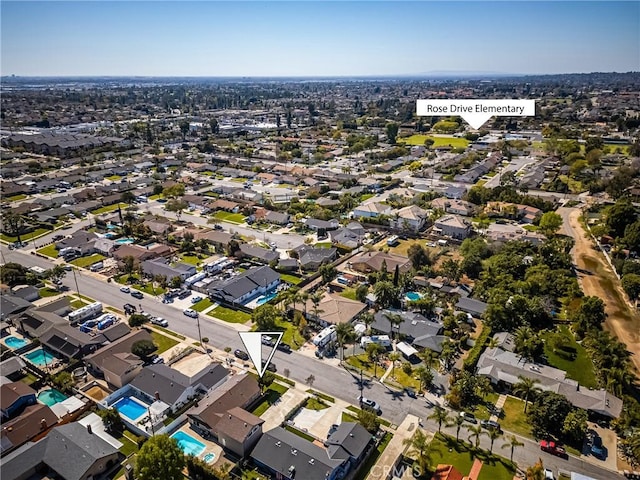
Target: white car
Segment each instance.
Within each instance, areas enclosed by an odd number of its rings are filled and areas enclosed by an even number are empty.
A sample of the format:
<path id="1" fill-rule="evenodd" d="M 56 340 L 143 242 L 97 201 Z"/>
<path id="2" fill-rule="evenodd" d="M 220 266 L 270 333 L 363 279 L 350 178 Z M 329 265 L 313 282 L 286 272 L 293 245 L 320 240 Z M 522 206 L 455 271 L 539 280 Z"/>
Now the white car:
<path id="1" fill-rule="evenodd" d="M 154 317 L 149 321 L 153 324 L 161 326 L 166 328 L 167 326 L 168 328 L 168 321 L 165 319 L 161 317 Z"/>
<path id="2" fill-rule="evenodd" d="M 125 286 L 121 287 L 120 286 L 120 291 L 124 293 L 130 293 L 130 288 Z"/>
<path id="3" fill-rule="evenodd" d="M 551 469 L 545 468 L 544 470 L 545 480 L 555 480 L 555 479 L 554 475 Z"/>
<path id="4" fill-rule="evenodd" d="M 198 316 L 198 312 L 192 309 L 186 309 L 182 312 L 186 315 L 192 318 L 197 318 Z"/>

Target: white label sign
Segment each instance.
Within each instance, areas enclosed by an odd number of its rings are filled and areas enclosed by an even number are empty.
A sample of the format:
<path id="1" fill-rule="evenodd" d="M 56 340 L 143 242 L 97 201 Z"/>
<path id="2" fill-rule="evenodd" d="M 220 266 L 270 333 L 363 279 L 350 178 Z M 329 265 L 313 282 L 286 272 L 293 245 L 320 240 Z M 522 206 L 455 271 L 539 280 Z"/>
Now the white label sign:
<path id="1" fill-rule="evenodd" d="M 456 115 L 460 116 L 470 125 L 475 129 L 479 129 L 491 116 L 535 116 L 535 100 L 491 99 L 437 100 L 426 99 L 417 100 L 416 111 L 418 116 L 449 116 Z"/>

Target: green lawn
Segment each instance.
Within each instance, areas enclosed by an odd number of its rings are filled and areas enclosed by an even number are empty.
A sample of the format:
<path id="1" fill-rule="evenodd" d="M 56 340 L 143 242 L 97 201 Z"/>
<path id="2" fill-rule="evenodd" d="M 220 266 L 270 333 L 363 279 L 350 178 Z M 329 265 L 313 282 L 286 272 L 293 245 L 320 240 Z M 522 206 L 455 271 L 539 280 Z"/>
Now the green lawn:
<path id="1" fill-rule="evenodd" d="M 214 214 L 214 218 L 215 218 L 221 221 L 234 224 L 240 224 L 245 223 L 245 218 L 242 214 L 236 213 L 231 213 L 223 211 L 218 211 Z"/>
<path id="2" fill-rule="evenodd" d="M 214 304 L 209 298 L 204 298 L 204 299 L 198 302 L 190 307 L 194 310 L 199 311 L 197 312 L 202 312 Z"/>
<path id="3" fill-rule="evenodd" d="M 91 214 L 96 215 L 107 213 L 117 210 L 119 206 L 124 209 L 127 205 L 126 203 L 117 203 L 115 204 L 101 207 L 90 212 Z"/>
<path id="4" fill-rule="evenodd" d="M 508 431 L 523 436 L 532 438 L 531 433 L 531 426 L 524 411 L 524 401 L 514 397 L 508 396 L 503 408 L 503 413 L 499 421 L 503 430 Z"/>
<path id="5" fill-rule="evenodd" d="M 352 405 L 349 405 L 346 409 L 354 413 L 355 413 L 357 417 L 361 411 L 362 410 Z M 384 419 L 380 417 L 377 418 L 380 422 L 380 424 L 389 427 L 391 426 L 391 423 L 387 420 Z"/>
<path id="6" fill-rule="evenodd" d="M 230 323 L 245 323 L 251 320 L 251 315 L 241 311 L 235 311 L 225 307 L 219 306 L 214 309 L 208 313 L 208 315 Z"/>
<path id="7" fill-rule="evenodd" d="M 236 177 L 231 179 L 232 182 L 241 183 L 245 183 L 248 179 L 243 177 Z"/>
<path id="8" fill-rule="evenodd" d="M 394 368 L 393 376 L 389 375 L 386 379 L 394 381 L 405 387 L 409 387 L 418 390 L 420 387 L 420 381 L 414 378 L 414 373 L 410 376 L 405 373 L 402 368 L 398 361 L 395 370 Z"/>
<path id="9" fill-rule="evenodd" d="M 40 297 L 46 298 L 47 297 L 55 296 L 60 294 L 60 292 L 52 288 L 48 287 L 44 287 L 39 290 Z"/>
<path id="10" fill-rule="evenodd" d="M 283 282 L 286 282 L 291 284 L 296 285 L 302 281 L 302 278 L 299 277 L 291 274 L 280 274 L 280 277 Z"/>
<path id="11" fill-rule="evenodd" d="M 598 386 L 594 371 L 594 366 L 584 347 L 576 342 L 573 336 L 566 326 L 562 326 L 561 330 L 571 341 L 567 348 L 554 351 L 548 340 L 551 336 L 553 332 L 546 332 L 542 335 L 545 341 L 544 352 L 547 358 L 549 365 L 567 372 L 567 377 L 578 381 L 582 386 L 594 388 Z M 575 356 L 572 356 L 571 350 L 575 351 Z"/>
<path id="12" fill-rule="evenodd" d="M 196 266 L 201 262 L 201 260 L 198 256 L 194 255 L 182 254 L 180 256 L 180 261 L 184 263 Z"/>
<path id="13" fill-rule="evenodd" d="M 374 372 L 378 377 L 384 373 L 384 368 L 379 366 L 375 368 L 373 363 L 368 360 L 367 354 L 362 354 L 349 357 L 344 361 L 359 370 L 361 370 L 365 373 L 370 376 L 374 376 Z"/>
<path id="14" fill-rule="evenodd" d="M 112 181 L 116 181 L 121 180 L 122 177 L 119 175 L 112 175 L 105 178 Z"/>
<path id="15" fill-rule="evenodd" d="M 29 233 L 25 233 L 21 235 L 21 241 L 25 242 L 32 239 L 51 233 L 52 230 L 39 228 Z M 0 239 L 6 242 L 10 242 L 12 243 L 17 241 L 17 237 L 4 234 L 5 233 L 0 233 Z"/>
<path id="16" fill-rule="evenodd" d="M 127 457 L 132 454 L 138 452 L 138 448 L 136 443 L 130 439 L 134 435 L 130 433 L 128 435 L 126 429 L 122 436 L 117 439 L 123 444 L 119 451 Z"/>
<path id="17" fill-rule="evenodd" d="M 305 408 L 318 411 L 323 410 L 328 408 L 329 406 L 321 400 L 312 397 L 307 400 L 307 401 L 305 405 Z"/>
<path id="18" fill-rule="evenodd" d="M 186 337 L 178 333 L 172 331 L 166 328 L 156 325 L 154 325 L 154 328 L 161 331 L 171 335 L 182 340 L 184 340 L 187 338 Z"/>
<path id="19" fill-rule="evenodd" d="M 70 302 L 70 306 L 75 310 L 76 310 L 85 306 L 89 304 L 89 303 L 82 300 L 77 299 Z"/>
<path id="20" fill-rule="evenodd" d="M 178 344 L 179 342 L 155 331 L 150 331 L 153 341 L 157 346 L 158 348 L 156 352 L 158 354 L 162 353 Z"/>
<path id="21" fill-rule="evenodd" d="M 357 300 L 356 297 L 356 289 L 354 288 L 345 288 L 340 294 L 342 297 L 353 300 Z"/>
<path id="22" fill-rule="evenodd" d="M 288 388 L 278 384 L 274 383 L 267 389 L 264 395 L 262 401 L 254 407 L 255 408 L 250 412 L 257 416 L 261 416 L 270 406 L 277 402 L 280 398 L 288 389 Z"/>
<path id="23" fill-rule="evenodd" d="M 71 261 L 70 263 L 78 267 L 84 268 L 88 267 L 93 264 L 101 261 L 105 259 L 106 257 L 100 254 L 94 254 L 87 257 L 82 257 Z"/>
<path id="24" fill-rule="evenodd" d="M 342 413 L 341 421 L 344 422 L 349 422 L 358 423 L 358 417 L 345 412 Z"/>
<path id="25" fill-rule="evenodd" d="M 13 202 L 17 201 L 22 200 L 28 197 L 26 194 L 18 194 L 9 197 L 5 197 L 4 200 L 8 202 Z"/>
<path id="26" fill-rule="evenodd" d="M 362 202 L 371 198 L 375 196 L 375 194 L 373 193 L 365 193 L 367 194 L 362 194 L 360 197 L 360 201 Z"/>
<path id="27" fill-rule="evenodd" d="M 290 322 L 282 320 L 278 320 L 275 325 L 277 325 L 276 330 L 282 330 L 283 332 L 282 342 L 286 343 L 292 347 L 292 349 L 296 350 L 306 342 L 304 338 L 300 333 L 297 327 Z"/>
<path id="28" fill-rule="evenodd" d="M 135 285 L 135 288 L 149 295 L 156 296 L 161 295 L 165 293 L 166 289 L 158 285 L 155 286 L 154 287 L 151 282 L 145 283 L 141 285 Z"/>
<path id="29" fill-rule="evenodd" d="M 483 466 L 479 476 L 479 480 L 512 480 L 515 473 L 515 467 L 506 459 L 494 454 L 492 455 L 484 451 L 477 451 L 467 443 L 460 442 L 456 442 L 455 438 L 440 434 L 436 434 L 431 443 L 433 453 L 431 465 L 444 464 L 451 464 L 456 466 L 456 469 L 465 475 L 469 473 L 476 457 L 483 461 Z M 496 440 L 494 446 L 494 450 L 504 443 L 502 440 Z"/>
<path id="30" fill-rule="evenodd" d="M 316 248 L 327 248 L 327 249 L 332 247 L 332 243 L 330 242 L 321 242 L 314 244 L 315 249 Z"/>
<path id="31" fill-rule="evenodd" d="M 37 249 L 37 253 L 54 258 L 57 258 L 59 253 L 57 249 L 55 248 L 55 244 L 51 244 L 49 245 L 38 250 Z"/>
<path id="32" fill-rule="evenodd" d="M 442 137 L 435 137 L 427 135 L 416 134 L 409 137 L 401 138 L 396 139 L 398 143 L 404 143 L 410 145 L 424 145 L 425 139 L 430 138 L 434 140 L 432 148 L 448 145 L 454 148 L 466 148 L 470 142 L 464 138 Z"/>
<path id="33" fill-rule="evenodd" d="M 289 425 L 285 425 L 284 429 L 310 442 L 312 442 L 316 439 L 314 437 L 294 427 Z"/>
<path id="34" fill-rule="evenodd" d="M 475 406 L 473 410 L 468 410 L 472 413 L 480 420 L 488 420 L 491 415 L 489 408 L 493 408 L 499 397 L 498 393 L 492 392 L 485 396 L 485 403 L 482 403 Z"/>
<path id="35" fill-rule="evenodd" d="M 335 398 L 312 389 L 309 389 L 305 392 L 316 396 L 317 397 L 325 401 L 332 402 L 330 403 L 335 403 Z"/>

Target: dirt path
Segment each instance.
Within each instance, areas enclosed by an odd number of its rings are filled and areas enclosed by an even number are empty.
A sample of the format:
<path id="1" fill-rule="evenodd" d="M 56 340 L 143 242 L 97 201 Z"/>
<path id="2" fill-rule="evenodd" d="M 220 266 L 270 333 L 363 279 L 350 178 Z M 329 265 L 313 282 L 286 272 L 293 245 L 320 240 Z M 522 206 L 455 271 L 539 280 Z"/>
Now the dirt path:
<path id="1" fill-rule="evenodd" d="M 604 327 L 626 345 L 628 350 L 632 353 L 631 360 L 636 369 L 636 375 L 640 377 L 640 316 L 629 304 L 617 278 L 602 254 L 593 248 L 592 241 L 579 222 L 580 210 L 576 208 L 559 208 L 558 213 L 562 215 L 564 222 L 563 227 L 564 233 L 572 236 L 575 240 L 575 245 L 572 251 L 574 262 L 578 270 L 578 279 L 586 296 L 600 296 L 605 302 L 605 309 L 607 316 Z"/>

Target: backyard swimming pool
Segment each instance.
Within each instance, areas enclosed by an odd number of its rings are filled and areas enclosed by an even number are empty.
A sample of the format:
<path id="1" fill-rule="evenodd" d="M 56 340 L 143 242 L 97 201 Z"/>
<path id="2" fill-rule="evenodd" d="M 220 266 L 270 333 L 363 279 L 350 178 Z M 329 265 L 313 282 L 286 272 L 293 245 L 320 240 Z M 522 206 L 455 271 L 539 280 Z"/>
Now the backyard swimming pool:
<path id="1" fill-rule="evenodd" d="M 18 349 L 23 347 L 29 343 L 24 339 L 12 336 L 8 336 L 4 341 L 6 346 L 12 349 Z"/>
<path id="2" fill-rule="evenodd" d="M 45 351 L 40 348 L 34 351 L 28 353 L 24 355 L 27 360 L 34 364 L 38 366 L 47 366 L 52 364 L 57 358 L 49 352 Z"/>
<path id="3" fill-rule="evenodd" d="M 131 238 L 121 238 L 114 241 L 116 242 L 114 243 L 122 245 L 127 244 L 131 244 L 135 242 L 135 239 Z"/>
<path id="4" fill-rule="evenodd" d="M 38 400 L 48 406 L 52 406 L 63 401 L 69 398 L 61 392 L 55 389 L 49 389 L 40 392 L 37 396 Z"/>
<path id="5" fill-rule="evenodd" d="M 141 403 L 129 397 L 124 397 L 117 401 L 113 406 L 118 410 L 119 414 L 120 413 L 129 419 L 133 422 L 137 420 L 147 412 L 147 407 Z"/>
<path id="6" fill-rule="evenodd" d="M 206 446 L 188 434 L 182 431 L 176 431 L 171 437 L 175 439 L 180 447 L 186 455 L 191 455 L 198 456 L 205 450 Z"/>
<path id="7" fill-rule="evenodd" d="M 271 294 L 260 296 L 256 301 L 256 305 L 260 306 L 268 302 L 277 296 L 277 293 L 271 293 Z"/>
<path id="8" fill-rule="evenodd" d="M 413 301 L 419 300 L 419 299 L 423 297 L 417 292 L 407 292 L 405 295 L 405 296 L 408 300 Z"/>

